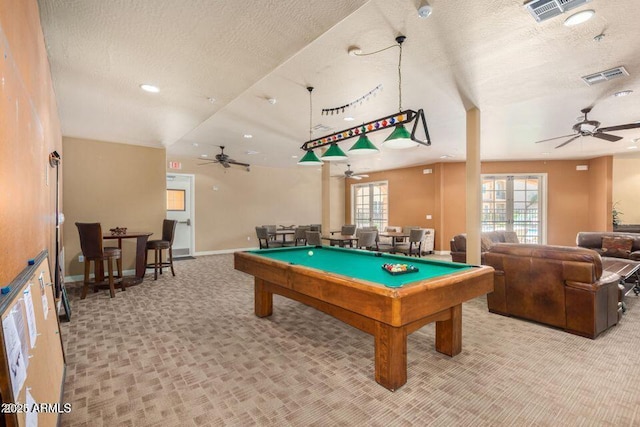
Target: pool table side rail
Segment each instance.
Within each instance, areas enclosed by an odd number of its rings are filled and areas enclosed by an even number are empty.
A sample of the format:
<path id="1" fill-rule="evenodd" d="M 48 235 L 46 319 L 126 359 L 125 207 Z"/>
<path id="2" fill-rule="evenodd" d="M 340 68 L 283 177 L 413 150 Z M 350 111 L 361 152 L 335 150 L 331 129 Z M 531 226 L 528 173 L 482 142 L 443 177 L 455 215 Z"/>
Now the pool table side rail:
<path id="1" fill-rule="evenodd" d="M 451 307 L 452 304 L 459 304 L 473 298 L 493 291 L 493 271 L 491 267 L 483 266 L 467 269 L 438 278 L 433 278 L 415 282 L 399 288 L 388 288 L 380 284 L 330 273 L 312 268 L 295 265 L 245 252 L 235 252 L 234 257 L 235 268 L 265 281 L 313 298 L 326 302 L 396 327 L 403 326 Z"/>

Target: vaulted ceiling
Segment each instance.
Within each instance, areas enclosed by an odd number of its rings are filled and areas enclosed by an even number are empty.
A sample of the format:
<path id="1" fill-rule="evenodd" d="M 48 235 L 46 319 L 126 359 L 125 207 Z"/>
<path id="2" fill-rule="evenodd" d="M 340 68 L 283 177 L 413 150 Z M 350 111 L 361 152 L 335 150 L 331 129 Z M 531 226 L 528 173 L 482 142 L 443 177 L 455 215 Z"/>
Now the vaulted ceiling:
<path id="1" fill-rule="evenodd" d="M 238 161 L 272 167 L 296 167 L 301 145 L 309 139 L 310 112 L 314 138 L 398 112 L 399 96 L 399 48 L 390 48 L 398 35 L 404 35 L 401 73 L 402 107 L 425 112 L 432 145 L 399 150 L 382 148 L 379 154 L 349 159 L 354 171 L 372 171 L 442 161 L 465 160 L 465 110 L 476 106 L 481 112 L 481 159 L 498 160 L 589 158 L 609 154 L 628 157 L 637 151 L 628 147 L 640 144 L 640 128 L 611 132 L 623 138 L 615 143 L 586 135 L 559 149 L 553 148 L 569 138 L 535 144 L 535 141 L 572 134 L 582 108 L 593 107 L 588 119 L 600 121 L 603 127 L 640 122 L 640 8 L 635 0 L 594 0 L 538 24 L 520 0 L 430 0 L 433 12 L 429 18 L 418 17 L 419 0 L 250 0 L 241 2 L 226 0 L 39 0 L 40 11 L 64 136 L 167 148 L 168 156 L 214 156 L 224 144 L 226 153 Z M 580 77 L 623 65 L 629 75 L 589 86 Z M 592 8 L 596 16 L 581 25 L 569 27 L 562 24 L 570 14 Z M 364 97 L 363 102 L 326 116 L 321 110 L 347 105 Z M 145 82 L 160 87 L 160 93 L 146 93 L 138 87 Z M 388 131 L 371 133 L 371 140 L 380 147 Z M 354 47 L 364 54 L 382 51 L 371 55 L 348 55 Z M 314 86 L 311 112 L 307 86 Z M 633 90 L 630 96 L 616 97 L 614 92 Z M 337 174 L 346 169 L 346 163 L 332 168 Z M 340 144 L 345 151 L 354 143 L 353 139 Z"/>

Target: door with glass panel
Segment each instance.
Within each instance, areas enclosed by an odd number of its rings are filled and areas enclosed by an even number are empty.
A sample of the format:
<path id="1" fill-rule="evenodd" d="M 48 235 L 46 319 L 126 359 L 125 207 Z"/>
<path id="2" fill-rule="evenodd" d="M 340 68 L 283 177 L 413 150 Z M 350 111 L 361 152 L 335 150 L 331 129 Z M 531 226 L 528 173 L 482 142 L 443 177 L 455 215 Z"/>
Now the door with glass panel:
<path id="1" fill-rule="evenodd" d="M 373 226 L 377 226 L 378 230 L 384 230 L 388 223 L 388 183 L 386 182 L 377 182 L 358 184 L 353 184 L 351 188 L 352 200 L 352 216 L 354 223 L 357 227 Z"/>
<path id="2" fill-rule="evenodd" d="M 521 243 L 529 243 L 542 244 L 546 242 L 545 225 L 544 221 L 545 213 L 545 175 L 482 175 L 482 231 L 496 231 L 500 230 L 515 231 Z"/>

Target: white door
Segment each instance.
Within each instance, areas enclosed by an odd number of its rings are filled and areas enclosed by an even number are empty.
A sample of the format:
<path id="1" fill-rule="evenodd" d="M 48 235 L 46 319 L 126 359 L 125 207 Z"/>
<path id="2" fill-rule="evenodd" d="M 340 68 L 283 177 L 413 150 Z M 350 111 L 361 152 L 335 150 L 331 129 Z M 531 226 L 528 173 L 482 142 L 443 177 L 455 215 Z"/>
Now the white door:
<path id="1" fill-rule="evenodd" d="M 172 248 L 173 256 L 178 257 L 190 256 L 194 251 L 194 220 L 193 216 L 194 206 L 194 175 L 180 174 L 167 174 L 167 219 L 177 220 L 178 222 L 174 237 L 174 243 Z"/>

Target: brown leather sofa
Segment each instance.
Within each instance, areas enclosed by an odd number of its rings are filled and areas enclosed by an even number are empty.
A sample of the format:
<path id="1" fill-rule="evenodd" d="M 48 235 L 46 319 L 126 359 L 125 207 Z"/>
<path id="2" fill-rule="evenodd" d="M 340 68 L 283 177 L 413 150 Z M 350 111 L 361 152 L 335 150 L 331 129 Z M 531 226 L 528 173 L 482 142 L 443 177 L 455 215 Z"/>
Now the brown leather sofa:
<path id="1" fill-rule="evenodd" d="M 494 267 L 494 291 L 487 295 L 488 310 L 493 313 L 526 319 L 560 328 L 577 335 L 594 338 L 619 321 L 621 313 L 619 306 L 618 275 L 606 272 L 603 276 L 602 261 L 598 253 L 592 250 L 581 248 L 544 245 L 518 244 L 495 244 L 485 255 L 485 264 Z"/>
<path id="2" fill-rule="evenodd" d="M 640 262 L 640 233 L 618 232 L 578 232 L 576 239 L 576 244 L 580 247 L 591 249 L 596 251 L 603 257 L 611 257 L 621 259 L 627 259 L 633 262 Z M 614 238 L 625 238 L 631 240 L 631 248 L 629 249 L 629 253 L 625 254 L 618 252 L 607 251 L 603 244 L 603 239 L 607 237 Z"/>
<path id="3" fill-rule="evenodd" d="M 511 231 L 495 231 L 491 232 L 481 232 L 481 260 L 484 259 L 484 255 L 495 243 L 519 243 L 516 233 Z M 466 263 L 466 234 L 459 234 L 451 238 L 450 245 L 452 261 L 457 262 Z M 484 265 L 484 261 L 480 262 Z"/>

